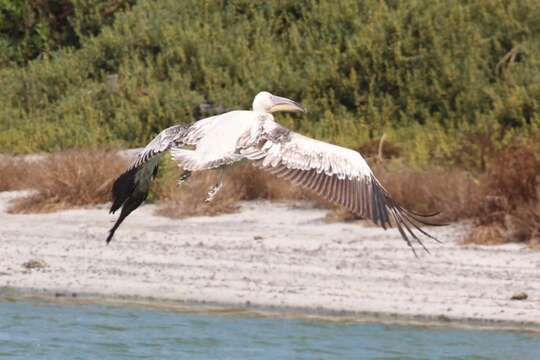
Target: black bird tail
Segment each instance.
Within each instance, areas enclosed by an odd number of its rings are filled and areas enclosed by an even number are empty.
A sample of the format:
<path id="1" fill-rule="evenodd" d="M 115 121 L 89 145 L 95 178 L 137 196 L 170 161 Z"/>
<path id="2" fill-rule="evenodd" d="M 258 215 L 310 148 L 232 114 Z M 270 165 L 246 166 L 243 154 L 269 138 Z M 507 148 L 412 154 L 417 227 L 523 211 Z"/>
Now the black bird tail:
<path id="1" fill-rule="evenodd" d="M 127 216 L 123 210 L 117 220 L 113 226 L 109 231 L 109 234 L 106 240 L 107 245 L 111 240 L 115 233 L 117 229 L 123 221 Z"/>
<path id="2" fill-rule="evenodd" d="M 127 216 L 141 205 L 147 198 L 149 191 L 151 182 L 157 173 L 159 156 L 143 165 L 128 170 L 118 177 L 114 183 L 112 189 L 113 200 L 110 213 L 113 213 L 122 208 L 121 212 L 116 222 L 110 230 L 106 241 L 107 245 L 111 241 L 113 236 L 117 229 Z"/>
<path id="3" fill-rule="evenodd" d="M 134 191 L 126 201 L 123 205 L 121 212 L 117 220 L 113 226 L 110 230 L 106 241 L 107 245 L 111 240 L 113 236 L 117 229 L 124 220 L 130 213 L 136 209 L 143 203 L 146 198 L 148 194 L 148 190 L 142 192 L 140 191 Z"/>
<path id="4" fill-rule="evenodd" d="M 136 183 L 136 176 L 139 169 L 140 171 L 140 167 L 136 167 L 128 170 L 120 175 L 115 181 L 112 188 L 112 195 L 113 201 L 111 206 L 110 213 L 115 213 L 127 200 L 132 194 L 135 189 Z"/>

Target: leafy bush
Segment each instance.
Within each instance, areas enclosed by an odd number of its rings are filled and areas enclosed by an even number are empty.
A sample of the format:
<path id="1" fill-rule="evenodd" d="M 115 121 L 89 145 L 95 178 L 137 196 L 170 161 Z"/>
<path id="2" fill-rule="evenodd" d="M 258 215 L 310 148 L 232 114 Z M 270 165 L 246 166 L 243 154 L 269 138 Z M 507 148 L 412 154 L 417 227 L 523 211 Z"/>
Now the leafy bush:
<path id="1" fill-rule="evenodd" d="M 540 121 L 540 10 L 536 0 L 476 2 L 465 1 L 417 0 L 402 2 L 387 0 L 324 2 L 314 0 L 269 2 L 253 2 L 245 0 L 214 2 L 162 0 L 158 2 L 146 0 L 118 7 L 114 17 L 100 17 L 103 11 L 82 0 L 72 2 L 74 10 L 68 21 L 79 42 L 75 45 L 58 40 L 53 50 L 42 51 L 40 57 L 22 66 L 6 66 L 0 69 L 0 151 L 15 153 L 47 151 L 108 143 L 140 146 L 159 130 L 173 123 L 193 121 L 203 115 L 200 104 L 213 104 L 216 109 L 248 108 L 256 92 L 264 89 L 302 101 L 310 111 L 304 118 L 279 116 L 279 121 L 312 136 L 355 148 L 386 133 L 389 142 L 396 144 L 411 162 L 424 166 L 432 162 L 458 165 L 481 170 L 493 154 L 512 139 L 529 136 Z"/>
<path id="2" fill-rule="evenodd" d="M 8 0 L 1 0 L 0 5 L 0 67 L 12 63 L 23 64 L 43 54 L 47 54 L 64 47 L 70 47 L 79 48 L 86 37 L 97 35 L 102 27 L 112 23 L 113 14 L 120 10 L 124 10 L 133 4 L 133 0 L 109 0 L 96 2 L 91 0 L 32 0 L 28 1 Z"/>

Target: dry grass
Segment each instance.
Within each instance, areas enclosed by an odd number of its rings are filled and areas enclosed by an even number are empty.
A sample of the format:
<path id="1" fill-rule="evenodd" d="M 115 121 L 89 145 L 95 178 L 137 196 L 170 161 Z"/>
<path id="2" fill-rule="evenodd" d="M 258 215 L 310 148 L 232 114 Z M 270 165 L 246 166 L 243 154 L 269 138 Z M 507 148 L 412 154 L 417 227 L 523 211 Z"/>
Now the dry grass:
<path id="1" fill-rule="evenodd" d="M 539 164 L 531 147 L 522 145 L 510 147 L 502 151 L 488 164 L 486 173 L 475 177 L 465 171 L 457 169 L 432 169 L 424 171 L 414 170 L 402 165 L 397 161 L 386 161 L 373 165 L 374 172 L 396 200 L 407 208 L 424 213 L 440 211 L 437 221 L 448 222 L 471 218 L 476 226 L 464 242 L 479 244 L 497 244 L 509 242 L 525 242 L 534 247 L 540 247 L 540 186 L 538 182 Z M 51 155 L 41 160 L 25 161 L 18 158 L 0 157 L 0 190 L 11 190 L 33 188 L 36 192 L 26 197 L 17 199 L 11 204 L 9 211 L 18 213 L 47 212 L 66 208 L 93 205 L 110 201 L 110 189 L 114 180 L 125 168 L 127 161 L 115 152 L 94 151 L 72 151 Z M 287 201 L 306 200 L 311 201 L 312 206 L 333 208 L 328 217 L 328 221 L 344 221 L 359 220 L 358 216 L 335 206 L 309 192 L 268 174 L 247 164 L 229 169 L 226 174 L 224 187 L 211 204 L 204 201 L 208 189 L 218 180 L 219 171 L 196 173 L 179 189 L 175 184 L 180 171 L 172 161 L 165 161 L 153 193 L 153 198 L 160 200 L 159 214 L 175 218 L 202 215 L 214 215 L 237 211 L 239 201 L 261 199 Z"/>
<path id="2" fill-rule="evenodd" d="M 539 198 L 540 186 L 538 182 L 539 164 L 533 149 L 527 145 L 514 145 L 500 151 L 488 165 L 488 170 L 482 181 L 482 194 L 477 211 L 473 216 L 475 227 L 469 236 L 465 239 L 465 243 L 486 244 L 493 244 L 511 242 L 526 242 L 532 247 L 537 247 L 540 243 L 540 207 Z"/>
<path id="3" fill-rule="evenodd" d="M 538 199 L 536 191 L 537 185 L 537 176 L 539 168 L 539 164 L 535 156 L 534 150 L 530 146 L 524 145 L 519 146 L 511 146 L 499 152 L 495 157 L 493 161 L 489 164 L 488 171 L 489 178 L 486 184 L 490 195 L 504 197 L 508 202 L 510 206 L 515 207 L 524 203 L 535 203 Z"/>
<path id="4" fill-rule="evenodd" d="M 248 164 L 235 167 L 226 172 L 224 187 L 211 203 L 204 203 L 207 191 L 218 179 L 219 172 L 215 171 L 199 174 L 195 173 L 180 189 L 175 185 L 179 172 L 174 164 L 165 163 L 165 175 L 159 178 L 155 195 L 162 203 L 158 214 L 177 218 L 200 215 L 214 215 L 236 211 L 238 201 L 262 199 L 284 201 L 308 200 L 312 206 L 330 208 L 326 221 L 331 222 L 361 220 L 359 216 L 329 202 L 310 192 L 271 175 Z M 436 211 L 442 212 L 437 221 L 448 222 L 470 217 L 477 213 L 481 189 L 480 185 L 465 171 L 451 170 L 420 171 L 412 170 L 403 166 L 390 166 L 393 170 L 388 170 L 382 165 L 375 165 L 373 169 L 383 184 L 398 201 L 408 208 L 421 212 L 430 213 Z"/>
<path id="5" fill-rule="evenodd" d="M 219 172 L 215 171 L 199 174 L 195 173 L 179 190 L 175 181 L 179 174 L 174 164 L 171 172 L 170 164 L 166 164 L 166 175 L 159 178 L 155 196 L 163 203 L 157 213 L 167 216 L 178 218 L 199 215 L 213 215 L 237 211 L 237 201 L 261 199 L 287 201 L 308 200 L 313 206 L 331 208 L 326 220 L 330 222 L 360 220 L 359 216 L 332 204 L 316 195 L 249 165 L 243 165 L 230 169 L 225 176 L 225 185 L 212 203 L 205 203 L 206 191 L 218 180 Z M 445 222 L 453 221 L 473 216 L 478 210 L 475 204 L 479 203 L 480 186 L 464 171 L 437 170 L 433 171 L 416 171 L 401 166 L 396 169 L 388 170 L 381 165 L 374 165 L 375 172 L 394 197 L 405 206 L 414 210 L 427 213 L 441 211 L 438 221 Z"/>
<path id="6" fill-rule="evenodd" d="M 506 241 L 504 234 L 504 228 L 498 225 L 478 225 L 472 229 L 472 230 L 465 239 L 464 242 L 466 244 L 491 245 L 497 245 L 505 243 Z"/>
<path id="7" fill-rule="evenodd" d="M 7 191 L 27 189 L 29 187 L 30 171 L 31 167 L 34 162 L 27 161 L 19 157 L 0 156 L 0 191 Z"/>
<path id="8" fill-rule="evenodd" d="M 426 213 L 437 211 L 442 213 L 435 219 L 445 223 L 465 219 L 473 219 L 474 229 L 463 242 L 478 244 L 498 244 L 512 242 L 527 243 L 530 247 L 540 248 L 540 184 L 538 180 L 540 165 L 534 151 L 533 147 L 526 144 L 510 146 L 495 154 L 488 164 L 486 173 L 474 177 L 467 172 L 459 169 L 431 169 L 427 171 L 420 171 L 402 167 L 388 166 L 391 170 L 379 163 L 373 166 L 374 171 L 384 185 L 398 202 L 407 208 Z M 341 218 L 345 221 L 355 217 L 351 214 L 341 210 Z"/>
<path id="9" fill-rule="evenodd" d="M 526 242 L 531 248 L 540 249 L 540 203 L 537 202 L 535 205 L 521 207 L 507 217 L 505 222 L 507 233 L 506 241 L 517 242 Z M 540 188 L 537 188 L 537 195 L 540 191 Z"/>
<path id="10" fill-rule="evenodd" d="M 211 172 L 204 172 L 200 173 L 194 173 L 185 183 L 178 187 L 175 182 L 162 179 L 157 185 L 155 193 L 156 197 L 160 200 L 160 205 L 157 214 L 173 218 L 181 218 L 193 216 L 212 216 L 225 213 L 230 213 L 236 211 L 238 207 L 237 204 L 240 199 L 239 195 L 234 188 L 234 184 L 225 180 L 224 186 L 213 201 L 209 203 L 204 201 L 207 195 L 208 190 L 218 179 L 217 173 Z"/>
<path id="11" fill-rule="evenodd" d="M 123 170 L 127 163 L 125 159 L 113 152 L 108 152 L 96 150 L 70 151 L 54 154 L 46 157 L 42 160 L 34 162 L 27 169 L 26 180 L 21 183 L 26 187 L 34 189 L 35 193 L 15 200 L 8 209 L 9 212 L 16 213 L 49 212 L 67 208 L 78 207 L 103 203 L 110 201 L 110 192 L 113 181 Z"/>
<path id="12" fill-rule="evenodd" d="M 434 220 L 443 223 L 472 218 L 475 228 L 464 242 L 480 244 L 497 244 L 509 242 L 525 242 L 534 247 L 540 247 L 540 187 L 537 181 L 539 165 L 531 147 L 522 145 L 509 147 L 496 155 L 493 161 L 488 164 L 486 173 L 475 176 L 461 169 L 432 169 L 421 171 L 403 165 L 397 160 L 378 162 L 373 165 L 374 172 L 395 199 L 405 207 L 423 213 L 441 212 Z M 332 205 L 311 193 L 248 165 L 242 165 L 229 170 L 226 175 L 224 187 L 212 203 L 205 203 L 206 192 L 218 179 L 218 172 L 195 174 L 181 189 L 177 189 L 174 181 L 179 174 L 175 166 L 173 176 L 167 176 L 168 182 L 161 179 L 156 196 L 164 202 L 158 213 L 173 217 L 183 217 L 197 215 L 212 215 L 236 211 L 238 201 L 259 199 L 280 200 L 311 200 L 313 205 L 332 208 L 326 220 L 331 222 L 360 220 L 359 216 Z"/>
<path id="13" fill-rule="evenodd" d="M 484 217 L 475 218 L 474 221 L 475 226 L 469 235 L 464 239 L 464 243 L 469 244 L 489 245 L 507 243 L 526 243 L 532 248 L 540 248 L 540 207 L 537 203 L 535 206 L 523 206 L 519 208 L 492 218 L 496 220 L 487 223 Z"/>
<path id="14" fill-rule="evenodd" d="M 372 166 L 374 172 L 384 186 L 396 200 L 406 208 L 422 213 L 429 213 L 440 212 L 438 216 L 432 219 L 441 223 L 446 223 L 472 217 L 477 213 L 482 191 L 481 184 L 465 171 L 457 169 L 450 170 L 434 169 L 422 171 L 390 163 L 387 168 L 384 164 L 376 164 Z M 332 222 L 339 221 L 350 221 L 362 219 L 359 216 L 341 208 L 336 208 L 328 215 L 327 220 Z"/>
<path id="15" fill-rule="evenodd" d="M 444 169 L 434 169 L 423 171 L 406 168 L 394 170 L 388 170 L 380 166 L 375 166 L 374 171 L 386 188 L 398 202 L 406 208 L 422 213 L 441 212 L 436 219 L 444 223 L 472 217 L 477 213 L 482 191 L 480 182 L 467 172 L 459 169 L 448 170 Z"/>
<path id="16" fill-rule="evenodd" d="M 179 189 L 175 183 L 179 173 L 175 166 L 171 169 L 171 164 L 166 164 L 164 168 L 166 175 L 159 178 L 155 195 L 162 203 L 157 214 L 175 218 L 206 215 L 212 216 L 220 214 L 233 212 L 237 210 L 239 201 L 243 201 L 260 199 L 286 201 L 293 200 L 314 200 L 314 203 L 319 204 L 317 197 L 287 182 L 272 176 L 250 165 L 242 165 L 229 169 L 225 174 L 223 187 L 212 202 L 208 203 L 204 201 L 207 196 L 207 192 L 219 179 L 219 170 L 198 173 L 194 173 Z"/>

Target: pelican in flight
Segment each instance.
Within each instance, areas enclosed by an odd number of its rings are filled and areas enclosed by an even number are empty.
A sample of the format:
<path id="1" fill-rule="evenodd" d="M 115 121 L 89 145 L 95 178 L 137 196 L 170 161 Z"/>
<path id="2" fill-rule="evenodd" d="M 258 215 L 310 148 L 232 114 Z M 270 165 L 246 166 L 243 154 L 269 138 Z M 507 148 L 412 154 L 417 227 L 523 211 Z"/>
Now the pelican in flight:
<path id="1" fill-rule="evenodd" d="M 272 113 L 283 111 L 294 112 L 306 112 L 299 104 L 291 100 L 263 91 L 255 96 L 251 111 L 232 111 L 206 118 L 188 125 L 176 125 L 163 130 L 143 149 L 125 172 L 113 183 L 111 214 L 122 207 L 120 215 L 105 240 L 109 243 L 121 222 L 146 199 L 151 182 L 156 174 L 160 157 L 169 149 L 183 171 L 179 183 L 187 181 L 192 172 L 223 168 L 241 161 L 247 161 L 268 172 L 314 192 L 331 201 L 338 204 L 386 229 L 394 224 L 403 238 L 416 255 L 411 238 L 428 251 L 418 236 L 417 232 L 435 240 L 432 236 L 422 229 L 421 225 L 437 225 L 425 219 L 436 214 L 422 215 L 406 209 L 398 204 L 376 178 L 364 158 L 356 151 L 313 139 L 294 132 L 276 122 Z M 211 201 L 222 187 L 223 173 L 217 184 L 208 191 L 207 201 Z"/>

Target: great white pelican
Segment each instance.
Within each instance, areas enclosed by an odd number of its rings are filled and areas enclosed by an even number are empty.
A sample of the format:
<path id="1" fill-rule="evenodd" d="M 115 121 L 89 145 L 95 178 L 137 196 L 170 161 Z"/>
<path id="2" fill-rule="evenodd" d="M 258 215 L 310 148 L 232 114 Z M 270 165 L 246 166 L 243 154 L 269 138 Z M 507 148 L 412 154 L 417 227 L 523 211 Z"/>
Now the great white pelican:
<path id="1" fill-rule="evenodd" d="M 246 160 L 274 175 L 310 190 L 333 202 L 338 204 L 385 229 L 395 225 L 403 238 L 413 251 L 412 238 L 427 251 L 416 232 L 437 240 L 421 228 L 422 225 L 437 225 L 425 219 L 434 214 L 422 215 L 406 209 L 398 204 L 376 178 L 364 158 L 356 151 L 313 139 L 294 132 L 276 122 L 272 113 L 281 111 L 296 112 L 306 112 L 299 104 L 291 100 L 264 91 L 256 94 L 250 111 L 232 111 L 203 119 L 188 125 L 176 125 L 163 130 L 143 149 L 125 172 L 115 180 L 112 190 L 113 203 L 109 212 L 113 213 L 122 207 L 120 215 L 105 240 L 109 243 L 121 222 L 146 199 L 151 182 L 157 171 L 159 159 L 166 151 L 171 150 L 172 157 L 183 171 L 179 181 L 186 181 L 193 172 L 226 167 L 240 161 Z M 218 183 L 209 190 L 207 201 L 211 201 L 223 184 L 223 174 Z"/>

